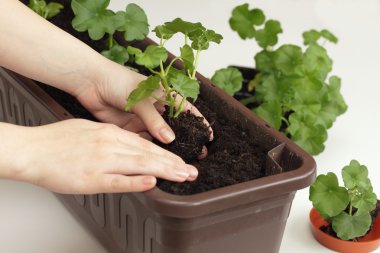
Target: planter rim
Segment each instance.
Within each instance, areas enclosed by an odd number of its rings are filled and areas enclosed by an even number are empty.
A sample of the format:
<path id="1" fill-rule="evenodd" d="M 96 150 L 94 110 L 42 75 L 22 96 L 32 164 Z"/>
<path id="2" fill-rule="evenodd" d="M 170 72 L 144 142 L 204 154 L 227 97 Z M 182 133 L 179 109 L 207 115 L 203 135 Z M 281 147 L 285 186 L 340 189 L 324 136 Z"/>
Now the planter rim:
<path id="1" fill-rule="evenodd" d="M 328 248 L 335 251 L 345 253 L 364 253 L 371 252 L 376 249 L 380 246 L 380 216 L 377 217 L 376 221 L 373 226 L 372 230 L 365 236 L 360 239 L 360 241 L 355 242 L 351 241 L 347 241 L 339 239 L 325 233 L 319 229 L 322 226 L 328 224 L 320 215 L 316 209 L 312 208 L 310 211 L 309 216 L 311 227 L 312 233 L 316 240 L 323 245 Z"/>

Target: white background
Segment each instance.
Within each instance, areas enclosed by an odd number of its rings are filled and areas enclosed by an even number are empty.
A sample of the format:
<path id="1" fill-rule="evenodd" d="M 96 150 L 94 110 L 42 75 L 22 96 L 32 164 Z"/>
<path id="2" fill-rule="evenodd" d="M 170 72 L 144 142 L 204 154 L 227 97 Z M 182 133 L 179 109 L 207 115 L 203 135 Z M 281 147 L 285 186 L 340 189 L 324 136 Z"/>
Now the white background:
<path id="1" fill-rule="evenodd" d="M 315 157 L 318 167 L 318 174 L 333 171 L 339 174 L 342 167 L 354 159 L 367 166 L 376 192 L 380 195 L 380 175 L 378 162 L 380 138 L 378 132 L 380 125 L 379 113 L 380 103 L 380 0 L 256 0 L 250 2 L 250 7 L 262 8 L 268 18 L 276 19 L 281 22 L 284 33 L 280 35 L 280 43 L 302 44 L 302 32 L 309 29 L 328 29 L 339 38 L 339 43 L 335 45 L 326 44 L 330 55 L 334 61 L 333 74 L 342 77 L 342 93 L 349 107 L 347 112 L 338 118 L 334 126 L 330 129 L 325 151 L 320 155 Z M 34 186 L 10 181 L 0 180 L 0 252 L 5 253 L 16 253 L 20 252 L 37 253 L 45 252 L 64 253 L 86 252 L 105 253 L 105 249 L 83 228 L 74 219 L 51 193 Z M 224 38 L 221 45 L 211 45 L 210 50 L 201 54 L 200 72 L 209 78 L 217 69 L 231 65 L 253 66 L 253 55 L 259 50 L 254 41 L 243 41 L 229 28 L 228 21 L 232 8 L 246 1 L 228 0 L 205 0 L 177 1 L 171 0 L 137 1 L 111 0 L 111 7 L 115 10 L 123 9 L 127 3 L 134 2 L 140 5 L 146 11 L 152 29 L 157 25 L 178 17 L 194 22 L 198 21 L 222 34 Z M 308 188 L 297 192 L 288 221 L 281 247 L 280 253 L 303 252 L 313 253 L 332 252 L 316 243 L 309 230 L 308 215 L 311 205 L 308 199 Z M 177 54 L 177 48 L 174 43 L 168 45 L 170 51 Z M 154 33 L 149 35 L 154 39 Z"/>

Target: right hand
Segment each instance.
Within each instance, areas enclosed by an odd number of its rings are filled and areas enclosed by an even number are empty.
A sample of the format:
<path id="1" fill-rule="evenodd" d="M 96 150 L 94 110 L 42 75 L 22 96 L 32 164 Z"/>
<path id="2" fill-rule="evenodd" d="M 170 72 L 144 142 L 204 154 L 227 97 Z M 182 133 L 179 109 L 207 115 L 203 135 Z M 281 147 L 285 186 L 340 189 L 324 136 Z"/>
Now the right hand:
<path id="1" fill-rule="evenodd" d="M 114 125 L 102 123 L 98 123 L 80 119 L 71 119 L 52 124 L 38 127 L 19 127 L 18 136 L 19 143 L 16 151 L 18 156 L 16 169 L 17 173 L 8 177 L 18 180 L 26 181 L 43 187 L 54 192 L 72 194 L 85 194 L 145 191 L 154 187 L 156 183 L 156 177 L 178 182 L 195 180 L 198 172 L 195 167 L 186 164 L 181 158 L 170 152 L 161 148 L 131 132 L 122 129 Z"/>

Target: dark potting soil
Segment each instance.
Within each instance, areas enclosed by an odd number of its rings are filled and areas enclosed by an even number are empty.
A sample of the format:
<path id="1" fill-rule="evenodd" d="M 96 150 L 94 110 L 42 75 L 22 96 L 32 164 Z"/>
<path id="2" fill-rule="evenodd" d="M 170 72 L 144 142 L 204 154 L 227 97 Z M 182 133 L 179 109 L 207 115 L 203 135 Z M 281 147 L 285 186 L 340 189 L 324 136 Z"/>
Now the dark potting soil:
<path id="1" fill-rule="evenodd" d="M 166 147 L 178 154 L 181 150 L 180 156 L 189 163 L 193 164 L 198 169 L 199 173 L 197 180 L 192 182 L 177 183 L 159 179 L 157 185 L 161 190 L 178 195 L 188 195 L 202 192 L 247 181 L 265 176 L 265 170 L 266 154 L 268 151 L 258 146 L 254 142 L 240 126 L 218 115 L 208 107 L 205 101 L 200 96 L 195 105 L 210 123 L 214 133 L 214 139 L 212 143 L 208 142 L 209 134 L 209 130 L 205 125 L 195 126 L 194 129 L 203 131 L 197 146 L 192 147 L 187 145 L 191 142 L 181 135 L 182 133 L 193 134 L 190 130 L 189 126 L 195 123 L 199 123 L 203 120 L 187 113 L 183 113 L 180 119 L 184 121 L 183 125 L 179 125 L 169 122 L 176 133 L 176 140 L 178 144 L 171 144 Z M 71 21 L 74 17 L 70 6 L 70 0 L 53 0 L 64 5 L 65 7 L 60 14 L 49 21 L 81 40 L 99 52 L 104 48 L 106 44 L 105 39 L 93 42 L 86 33 L 80 33 L 75 31 L 71 26 Z M 55 99 L 69 112 L 75 117 L 95 120 L 93 116 L 73 97 L 66 93 L 46 85 L 41 84 L 41 87 Z M 208 150 L 208 156 L 202 160 L 197 160 L 196 158 L 200 152 L 202 147 L 206 143 Z M 21 0 L 26 4 L 29 0 Z M 195 151 L 193 154 L 189 155 L 191 151 Z"/>
<path id="2" fill-rule="evenodd" d="M 378 217 L 379 217 L 380 211 L 380 202 L 378 199 L 376 206 L 376 208 L 372 211 L 370 213 L 372 221 L 371 226 L 369 230 L 366 235 L 370 232 Z M 330 224 L 320 227 L 320 230 L 324 232 L 325 233 L 329 234 L 329 235 L 339 239 L 336 232 L 333 229 L 331 224 Z M 364 234 L 364 236 L 355 238 L 348 241 L 356 241 L 361 240 L 359 239 L 365 236 Z"/>

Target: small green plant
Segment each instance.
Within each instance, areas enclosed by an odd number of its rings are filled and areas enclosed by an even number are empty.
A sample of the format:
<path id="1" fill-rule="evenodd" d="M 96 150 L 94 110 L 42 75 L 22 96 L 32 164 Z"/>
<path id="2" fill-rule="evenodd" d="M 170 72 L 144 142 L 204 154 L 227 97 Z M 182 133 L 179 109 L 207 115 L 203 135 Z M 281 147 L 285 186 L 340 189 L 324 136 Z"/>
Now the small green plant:
<path id="1" fill-rule="evenodd" d="M 142 40 L 145 38 L 149 31 L 149 27 L 146 15 L 143 9 L 134 3 L 128 4 L 125 11 L 119 11 L 116 13 L 109 9 L 108 8 L 110 0 L 72 0 L 71 6 L 75 16 L 72 22 L 73 28 L 78 31 L 83 32 L 87 31 L 92 40 L 101 40 L 107 33 L 107 49 L 101 52 L 107 58 L 123 65 L 129 60 L 129 55 L 126 48 L 118 44 L 114 38 L 114 33 L 117 31 L 124 32 L 124 37 L 127 41 Z"/>
<path id="2" fill-rule="evenodd" d="M 29 0 L 28 7 L 42 17 L 46 19 L 49 19 L 55 16 L 60 13 L 60 12 L 64 7 L 64 6 L 60 4 L 55 2 L 51 2 L 47 4 L 45 0 Z"/>
<path id="3" fill-rule="evenodd" d="M 370 212 L 375 209 L 377 201 L 377 197 L 373 190 L 366 166 L 360 164 L 356 160 L 352 160 L 349 165 L 342 168 L 342 175 L 345 187 L 339 186 L 338 178 L 334 173 L 330 172 L 325 175 L 319 175 L 314 183 L 310 187 L 309 198 L 312 202 L 314 207 L 320 214 L 323 218 L 331 224 L 338 237 L 344 240 L 348 240 L 365 235 L 369 230 L 371 226 L 371 217 Z"/>
<path id="4" fill-rule="evenodd" d="M 222 39 L 221 35 L 216 33 L 212 30 L 207 29 L 200 23 L 193 23 L 185 21 L 179 18 L 177 18 L 172 21 L 158 26 L 153 30 L 160 40 L 160 45 L 149 45 L 144 51 L 130 46 L 128 48 L 128 52 L 135 57 L 135 62 L 139 65 L 146 67 L 153 75 L 149 76 L 146 80 L 141 82 L 135 90 L 130 93 L 124 110 L 129 110 L 138 102 L 147 97 L 151 96 L 169 106 L 169 117 L 175 118 L 182 112 L 186 98 L 190 98 L 195 101 L 199 93 L 199 83 L 196 77 L 196 73 L 199 61 L 199 57 L 201 52 L 208 49 L 211 42 L 220 43 Z M 165 68 L 164 65 L 168 57 L 168 53 L 164 46 L 167 41 L 172 38 L 174 34 L 182 34 L 184 37 L 184 43 L 180 48 L 180 56 L 174 58 Z M 163 98 L 152 95 L 154 91 L 159 90 L 162 84 L 165 94 Z M 184 66 L 184 70 L 178 70 L 173 67 L 173 63 L 178 60 L 182 61 Z M 179 95 L 182 97 L 178 103 Z"/>
<path id="5" fill-rule="evenodd" d="M 346 111 L 347 107 L 340 92 L 341 80 L 338 76 L 329 76 L 332 69 L 332 61 L 323 45 L 327 41 L 337 43 L 337 38 L 327 30 L 318 31 L 312 30 L 303 33 L 305 49 L 297 45 L 285 44 L 276 48 L 279 34 L 283 32 L 280 22 L 273 20 L 267 20 L 262 10 L 258 9 L 250 9 L 247 3 L 234 8 L 229 22 L 232 29 L 237 32 L 242 39 L 254 38 L 262 50 L 255 55 L 256 68 L 259 72 L 247 87 L 253 96 L 241 101 L 245 105 L 252 103 L 258 105 L 251 109 L 275 128 L 287 134 L 295 142 L 311 154 L 316 155 L 324 150 L 324 143 L 327 138 L 327 131 L 333 124 L 337 117 Z M 224 89 L 229 81 L 227 77 L 222 81 L 214 76 L 212 80 Z"/>

